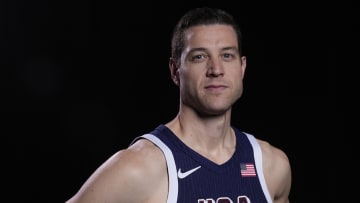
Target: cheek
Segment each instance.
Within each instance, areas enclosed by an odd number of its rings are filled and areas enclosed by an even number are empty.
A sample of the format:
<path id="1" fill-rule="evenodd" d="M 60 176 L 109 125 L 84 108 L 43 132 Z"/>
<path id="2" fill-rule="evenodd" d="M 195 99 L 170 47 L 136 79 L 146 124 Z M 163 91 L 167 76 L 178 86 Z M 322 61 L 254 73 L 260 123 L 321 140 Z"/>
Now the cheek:
<path id="1" fill-rule="evenodd" d="M 237 89 L 239 96 L 241 96 L 243 92 L 243 83 L 241 79 L 238 80 Z"/>
<path id="2" fill-rule="evenodd" d="M 236 77 L 233 78 L 233 83 L 234 87 L 236 90 L 237 91 L 241 91 L 242 93 L 243 85 L 243 74 L 241 73 L 237 73 Z"/>
<path id="3" fill-rule="evenodd" d="M 190 83 L 188 84 L 194 83 L 200 79 L 200 77 L 199 77 L 201 74 L 195 71 L 194 70 L 190 71 L 187 69 L 182 69 L 178 72 L 179 76 L 179 77 L 183 84 L 184 83 Z"/>
<path id="4" fill-rule="evenodd" d="M 201 86 L 201 78 L 196 75 L 195 73 L 191 72 L 190 74 L 182 73 L 180 75 L 180 90 L 182 93 L 184 97 L 185 95 L 183 94 L 192 95 L 198 94 L 197 92 Z"/>

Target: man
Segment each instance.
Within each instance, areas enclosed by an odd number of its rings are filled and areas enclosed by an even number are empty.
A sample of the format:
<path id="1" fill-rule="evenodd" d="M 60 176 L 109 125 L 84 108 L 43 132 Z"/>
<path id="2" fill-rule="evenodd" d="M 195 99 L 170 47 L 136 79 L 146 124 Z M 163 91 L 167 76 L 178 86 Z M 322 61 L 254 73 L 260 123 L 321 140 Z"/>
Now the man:
<path id="1" fill-rule="evenodd" d="M 291 170 L 289 160 L 284 152 L 264 141 L 256 139 L 253 135 L 243 132 L 234 127 L 231 122 L 232 105 L 241 97 L 243 90 L 243 81 L 246 65 L 246 57 L 241 54 L 241 33 L 232 16 L 222 10 L 209 8 L 200 8 L 189 11 L 181 18 L 174 30 L 172 41 L 172 51 L 169 63 L 171 77 L 180 90 L 180 101 L 178 114 L 174 119 L 163 125 L 161 124 L 151 132 L 135 139 L 127 149 L 120 150 L 100 166 L 68 203 L 92 202 L 121 203 L 177 203 L 261 203 L 265 202 L 288 203 L 291 184 Z"/>

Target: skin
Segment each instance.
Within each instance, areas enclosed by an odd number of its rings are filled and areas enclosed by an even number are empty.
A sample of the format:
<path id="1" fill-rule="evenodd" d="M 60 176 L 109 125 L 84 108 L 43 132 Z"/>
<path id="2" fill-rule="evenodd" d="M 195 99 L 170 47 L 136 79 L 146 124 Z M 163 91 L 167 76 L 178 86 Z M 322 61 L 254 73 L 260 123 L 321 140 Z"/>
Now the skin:
<path id="1" fill-rule="evenodd" d="M 186 45 L 181 57 L 181 67 L 176 67 L 173 58 L 169 60 L 170 73 L 175 84 L 179 86 L 180 92 L 180 102 L 179 111 L 176 117 L 166 124 L 183 142 L 203 156 L 218 164 L 226 163 L 235 151 L 235 136 L 231 124 L 231 107 L 241 96 L 243 89 L 243 81 L 246 65 L 246 57 L 239 55 L 236 34 L 231 26 L 223 25 L 200 25 L 189 28 L 186 32 Z M 124 202 L 131 203 L 153 203 L 166 202 L 168 182 L 165 157 L 160 150 L 147 140 L 141 139 L 127 149 L 121 150 L 113 155 L 94 172 L 79 190 L 67 203 L 106 203 Z M 288 203 L 291 183 L 291 173 L 289 161 L 285 153 L 279 149 L 262 140 L 258 140 L 262 150 L 264 175 L 274 203 Z"/>

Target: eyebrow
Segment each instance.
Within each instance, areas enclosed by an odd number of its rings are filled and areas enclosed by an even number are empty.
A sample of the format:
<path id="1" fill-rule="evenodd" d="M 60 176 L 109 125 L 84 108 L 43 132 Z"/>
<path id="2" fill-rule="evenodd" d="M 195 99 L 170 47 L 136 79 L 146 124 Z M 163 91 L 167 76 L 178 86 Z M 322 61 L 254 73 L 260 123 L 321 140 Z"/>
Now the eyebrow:
<path id="1" fill-rule="evenodd" d="M 224 51 L 229 50 L 232 50 L 236 52 L 239 52 L 239 49 L 237 47 L 233 46 L 229 47 L 225 47 L 221 49 Z"/>
<path id="2" fill-rule="evenodd" d="M 236 52 L 239 52 L 239 49 L 238 48 L 234 46 L 229 46 L 231 47 L 224 47 L 220 50 L 223 51 L 232 50 Z M 189 51 L 189 53 L 191 53 L 197 51 L 205 51 L 208 49 L 201 47 L 197 47 L 199 48 L 194 48 Z"/>

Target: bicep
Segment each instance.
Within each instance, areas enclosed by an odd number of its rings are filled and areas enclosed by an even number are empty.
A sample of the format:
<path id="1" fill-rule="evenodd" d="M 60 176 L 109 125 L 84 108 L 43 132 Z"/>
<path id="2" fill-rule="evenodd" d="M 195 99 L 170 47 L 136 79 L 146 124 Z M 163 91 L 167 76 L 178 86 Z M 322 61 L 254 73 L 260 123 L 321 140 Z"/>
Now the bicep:
<path id="1" fill-rule="evenodd" d="M 124 150 L 116 153 L 102 164 L 86 181 L 75 196 L 71 199 L 70 199 L 68 203 L 78 203 L 85 202 L 89 203 L 94 202 L 141 202 L 143 196 L 134 194 L 145 194 L 140 192 L 143 190 L 142 184 L 143 179 L 142 176 L 143 172 L 141 171 L 143 167 L 137 167 L 136 157 L 130 152 Z"/>
<path id="2" fill-rule="evenodd" d="M 283 203 L 288 202 L 288 197 L 290 192 L 291 184 L 291 172 L 290 163 L 288 158 L 286 154 L 281 150 L 269 144 L 270 143 L 263 142 L 261 146 L 262 146 L 264 172 L 267 185 L 272 197 L 275 201 L 273 202 L 279 203 Z"/>
<path id="3" fill-rule="evenodd" d="M 287 203 L 291 188 L 291 184 L 292 178 L 290 162 L 289 162 L 288 158 L 284 152 L 280 151 L 280 155 L 278 155 L 277 159 L 279 160 L 275 161 L 278 163 L 275 177 L 277 178 L 278 189 L 275 198 L 280 200 L 282 201 L 275 201 L 281 203 L 279 202 Z"/>

